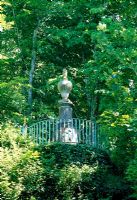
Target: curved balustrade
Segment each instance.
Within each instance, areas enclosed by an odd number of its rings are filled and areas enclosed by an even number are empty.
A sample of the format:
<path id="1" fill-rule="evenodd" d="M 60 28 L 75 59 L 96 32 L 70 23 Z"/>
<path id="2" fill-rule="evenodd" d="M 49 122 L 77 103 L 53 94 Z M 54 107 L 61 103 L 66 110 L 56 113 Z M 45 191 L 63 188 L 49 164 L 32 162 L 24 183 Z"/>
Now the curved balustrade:
<path id="1" fill-rule="evenodd" d="M 74 119 L 68 121 L 56 119 L 50 119 L 42 121 L 35 123 L 27 128 L 27 132 L 30 137 L 38 144 L 43 144 L 51 142 L 61 142 L 73 144 L 79 143 L 82 144 L 88 144 L 93 146 L 96 147 L 100 145 L 99 140 L 99 131 L 95 123 L 90 120 L 78 119 L 74 118 Z"/>

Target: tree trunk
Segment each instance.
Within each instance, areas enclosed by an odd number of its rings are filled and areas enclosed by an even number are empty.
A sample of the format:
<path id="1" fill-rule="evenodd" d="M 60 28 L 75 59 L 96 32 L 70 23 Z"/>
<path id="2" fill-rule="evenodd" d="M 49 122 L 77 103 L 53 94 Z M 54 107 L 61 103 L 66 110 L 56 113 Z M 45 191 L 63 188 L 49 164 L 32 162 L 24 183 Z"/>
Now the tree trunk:
<path id="1" fill-rule="evenodd" d="M 32 95 L 33 81 L 34 73 L 36 65 L 36 44 L 37 36 L 38 26 L 37 26 L 33 33 L 32 42 L 32 51 L 31 62 L 31 66 L 29 74 L 29 85 L 30 87 L 28 93 L 28 97 L 29 111 L 29 115 L 32 111 L 32 105 L 33 99 Z"/>
<path id="2" fill-rule="evenodd" d="M 96 86 L 93 87 L 93 88 L 91 88 L 90 87 L 89 77 L 86 77 L 85 82 L 86 93 L 87 99 L 88 108 L 89 118 L 93 121 L 94 121 L 98 112 L 97 113 L 98 109 L 98 105 L 99 107 L 98 103 L 99 104 L 98 99 L 96 93 L 95 95 L 93 90 L 94 87 L 95 90 Z"/>

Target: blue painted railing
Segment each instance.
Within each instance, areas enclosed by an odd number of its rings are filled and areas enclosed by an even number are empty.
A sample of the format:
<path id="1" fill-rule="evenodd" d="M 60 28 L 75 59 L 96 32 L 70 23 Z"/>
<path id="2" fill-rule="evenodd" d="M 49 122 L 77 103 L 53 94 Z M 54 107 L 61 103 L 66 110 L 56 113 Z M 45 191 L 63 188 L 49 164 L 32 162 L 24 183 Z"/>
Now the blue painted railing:
<path id="1" fill-rule="evenodd" d="M 23 127 L 23 131 L 21 132 L 25 133 L 26 132 L 32 139 L 35 143 L 40 144 L 45 144 L 51 142 L 61 142 L 73 144 L 79 143 L 80 144 L 86 144 L 91 145 L 94 147 L 100 147 L 102 146 L 99 128 L 96 123 L 89 120 L 73 118 L 74 119 L 72 119 L 68 121 L 57 119 L 50 119 L 37 122 L 28 127 Z"/>

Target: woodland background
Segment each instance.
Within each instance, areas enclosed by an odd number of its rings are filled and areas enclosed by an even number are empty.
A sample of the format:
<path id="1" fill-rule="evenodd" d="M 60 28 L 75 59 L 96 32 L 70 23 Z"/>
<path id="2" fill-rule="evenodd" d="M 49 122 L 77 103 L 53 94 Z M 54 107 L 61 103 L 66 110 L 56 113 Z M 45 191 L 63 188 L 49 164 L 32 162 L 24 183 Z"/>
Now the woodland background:
<path id="1" fill-rule="evenodd" d="M 3 176 L 8 178 L 2 178 L 0 185 L 0 193 L 8 195 L 1 198 L 4 199 L 42 199 L 39 194 L 36 195 L 33 189 L 34 183 L 29 183 L 33 188 L 27 197 L 25 193 L 22 198 L 17 192 L 8 190 L 11 186 L 11 181 L 19 183 L 18 177 L 13 177 L 16 170 L 10 169 L 8 167 L 16 151 L 12 151 L 20 148 L 17 141 L 24 140 L 22 139 L 16 140 L 13 135 L 16 135 L 17 130 L 15 131 L 13 126 L 20 127 L 25 121 L 30 124 L 41 119 L 58 117 L 58 101 L 60 97 L 57 88 L 57 84 L 61 77 L 63 68 L 67 68 L 69 78 L 73 83 L 73 89 L 71 93 L 70 98 L 74 104 L 74 117 L 83 118 L 94 120 L 101 125 L 103 132 L 107 138 L 106 147 L 108 154 L 116 168 L 118 181 L 112 181 L 114 186 L 117 182 L 122 183 L 117 187 L 120 195 L 123 191 L 127 191 L 125 196 L 119 197 L 122 199 L 137 199 L 137 28 L 137 4 L 135 0 L 93 0 L 31 0 L 1 0 L 0 5 L 0 112 L 1 134 L 0 140 L 2 157 L 6 160 L 8 155 L 12 155 L 8 161 L 2 161 L 1 168 L 1 172 Z M 116 197 L 108 192 L 106 196 L 93 197 L 89 196 L 74 197 L 80 199 L 113 199 Z M 69 192 L 63 193 L 64 197 L 61 196 L 47 197 L 47 199 L 73 199 L 73 192 Z M 22 158 L 23 152 L 28 152 L 28 145 L 26 150 L 22 150 L 16 157 Z M 33 156 L 29 153 L 26 162 L 30 162 Z M 31 147 L 35 157 L 39 159 L 35 150 Z M 7 172 L 5 175 L 3 170 L 7 167 Z M 62 178 L 60 183 L 66 185 Z M 40 170 L 36 168 L 36 174 Z M 72 181 L 74 185 L 78 183 Z M 8 145 L 5 140 L 9 141 Z"/>

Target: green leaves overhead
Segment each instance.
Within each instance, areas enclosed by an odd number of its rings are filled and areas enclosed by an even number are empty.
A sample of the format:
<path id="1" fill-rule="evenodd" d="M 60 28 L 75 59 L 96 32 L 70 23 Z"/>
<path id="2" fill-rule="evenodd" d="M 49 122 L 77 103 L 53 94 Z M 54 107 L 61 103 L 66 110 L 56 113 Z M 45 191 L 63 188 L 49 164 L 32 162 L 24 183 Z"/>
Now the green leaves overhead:
<path id="1" fill-rule="evenodd" d="M 125 101 L 129 98 L 134 101 L 133 92 L 125 96 L 125 88 L 130 89 L 129 86 L 131 80 L 135 86 L 136 82 L 136 43 L 137 35 L 135 27 L 135 14 L 134 1 L 119 1 L 115 2 L 111 1 L 93 1 L 95 2 L 82 0 L 80 1 L 48 1 L 38 0 L 34 1 L 22 0 L 24 1 L 17 0 L 15 1 L 8 1 L 8 4 L 2 4 L 3 12 L 6 16 L 5 20 L 13 22 L 12 28 L 7 31 L 3 31 L 2 36 L 2 47 L 3 55 L 8 56 L 10 60 L 13 56 L 13 66 L 16 66 L 15 70 L 15 74 L 28 79 L 28 75 L 30 71 L 30 66 L 32 51 L 32 45 L 33 33 L 36 27 L 38 28 L 36 46 L 36 65 L 33 77 L 33 98 L 34 102 L 33 109 L 34 113 L 37 113 L 39 107 L 36 102 L 41 102 L 41 105 L 46 104 L 51 110 L 48 112 L 55 112 L 57 116 L 57 106 L 56 102 L 59 97 L 56 91 L 56 87 L 47 84 L 48 80 L 52 78 L 57 78 L 61 73 L 63 68 L 69 69 L 69 76 L 74 82 L 74 88 L 71 97 L 76 105 L 76 112 L 80 109 L 79 118 L 84 116 L 89 118 L 94 117 L 98 119 L 100 114 L 104 112 L 107 108 L 115 111 L 116 108 L 124 114 L 120 107 L 122 107 L 120 102 L 124 97 Z M 3 77 L 4 75 L 9 64 L 3 63 Z M 4 42 L 9 44 L 5 52 Z M 27 91 L 23 94 L 27 100 Z M 86 105 L 83 99 L 86 99 Z M 9 70 L 12 72 L 13 67 Z"/>

